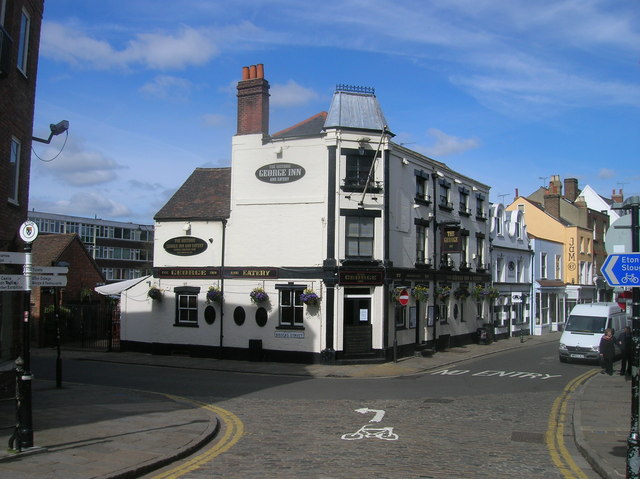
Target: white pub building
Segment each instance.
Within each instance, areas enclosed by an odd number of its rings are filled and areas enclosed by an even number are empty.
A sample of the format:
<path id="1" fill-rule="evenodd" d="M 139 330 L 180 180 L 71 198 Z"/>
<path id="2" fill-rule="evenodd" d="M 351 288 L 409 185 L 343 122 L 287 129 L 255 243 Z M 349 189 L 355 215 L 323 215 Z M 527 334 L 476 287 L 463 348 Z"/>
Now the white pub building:
<path id="1" fill-rule="evenodd" d="M 155 217 L 154 274 L 121 293 L 121 344 L 123 349 L 172 354 L 275 361 L 380 361 L 475 340 L 476 331 L 489 317 L 490 288 L 488 203 L 489 187 L 450 169 L 445 165 L 395 143 L 373 89 L 338 85 L 329 109 L 278 133 L 269 134 L 269 87 L 262 64 L 243 68 L 242 80 L 238 84 L 238 130 L 232 141 L 232 159 L 230 168 L 197 168 Z"/>

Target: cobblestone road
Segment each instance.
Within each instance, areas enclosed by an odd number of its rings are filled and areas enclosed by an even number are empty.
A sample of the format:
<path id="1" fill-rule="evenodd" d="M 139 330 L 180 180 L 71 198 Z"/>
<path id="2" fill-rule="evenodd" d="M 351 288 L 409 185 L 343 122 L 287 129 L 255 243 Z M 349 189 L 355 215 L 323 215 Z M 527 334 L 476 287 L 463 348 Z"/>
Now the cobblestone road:
<path id="1" fill-rule="evenodd" d="M 509 395 L 464 396 L 459 398 L 427 398 L 415 400 L 335 401 L 310 401 L 238 399 L 216 402 L 216 405 L 234 413 L 244 424 L 245 434 L 234 447 L 197 470 L 181 477 L 243 479 L 251 477 L 287 479 L 312 478 L 316 479 L 343 478 L 455 478 L 466 477 L 496 479 L 510 478 L 551 479 L 563 477 L 554 465 L 544 441 L 549 411 L 557 393 L 546 392 Z M 347 440 L 340 438 L 345 434 L 353 433 L 365 425 L 375 428 L 390 427 L 398 440 L 386 440 L 375 437 Z M 380 423 L 370 422 L 374 415 L 355 412 L 361 408 L 386 411 Z"/>

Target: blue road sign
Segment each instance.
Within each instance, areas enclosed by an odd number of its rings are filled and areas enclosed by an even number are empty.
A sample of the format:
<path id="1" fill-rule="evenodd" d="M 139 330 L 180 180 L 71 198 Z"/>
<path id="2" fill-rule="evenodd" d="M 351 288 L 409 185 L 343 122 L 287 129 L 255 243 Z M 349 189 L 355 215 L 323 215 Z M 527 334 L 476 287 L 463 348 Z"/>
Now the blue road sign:
<path id="1" fill-rule="evenodd" d="M 610 286 L 640 287 L 640 253 L 628 253 L 624 254 L 612 254 L 608 255 L 601 269 L 603 275 Z"/>

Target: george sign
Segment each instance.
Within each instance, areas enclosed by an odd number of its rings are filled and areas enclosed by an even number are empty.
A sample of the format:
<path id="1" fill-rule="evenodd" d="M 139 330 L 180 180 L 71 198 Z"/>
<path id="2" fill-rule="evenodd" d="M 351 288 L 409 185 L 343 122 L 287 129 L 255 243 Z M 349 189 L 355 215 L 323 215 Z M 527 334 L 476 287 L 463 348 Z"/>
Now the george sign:
<path id="1" fill-rule="evenodd" d="M 381 271 L 348 271 L 342 270 L 338 273 L 340 285 L 383 285 L 384 273 Z"/>
<path id="2" fill-rule="evenodd" d="M 2 251 L 0 254 L 0 264 L 24 264 L 26 260 L 26 254 L 17 252 L 6 252 Z"/>
<path id="3" fill-rule="evenodd" d="M 640 253 L 628 253 L 626 254 L 609 254 L 606 259 L 601 269 L 601 271 L 609 285 L 614 286 L 640 287 Z"/>
<path id="4" fill-rule="evenodd" d="M 153 274 L 154 278 L 160 278 L 191 279 L 214 279 L 220 277 L 220 268 L 216 267 L 157 267 L 153 269 Z"/>
<path id="5" fill-rule="evenodd" d="M 191 236 L 183 236 L 172 238 L 166 241 L 163 246 L 167 253 L 178 256 L 192 256 L 197 255 L 205 251 L 208 246 L 205 240 Z"/>
<path id="6" fill-rule="evenodd" d="M 406 289 L 403 289 L 400 293 L 398 299 L 398 303 L 399 301 L 400 305 L 405 306 L 408 304 L 409 300 L 409 295 Z"/>
<path id="7" fill-rule="evenodd" d="M 299 165 L 291 163 L 274 163 L 260 167 L 255 173 L 256 178 L 267 183 L 288 183 L 296 181 L 305 176 L 305 169 Z"/>
<path id="8" fill-rule="evenodd" d="M 461 253 L 461 243 L 460 229 L 456 227 L 457 228 L 452 228 L 444 227 L 442 231 L 442 253 Z"/>

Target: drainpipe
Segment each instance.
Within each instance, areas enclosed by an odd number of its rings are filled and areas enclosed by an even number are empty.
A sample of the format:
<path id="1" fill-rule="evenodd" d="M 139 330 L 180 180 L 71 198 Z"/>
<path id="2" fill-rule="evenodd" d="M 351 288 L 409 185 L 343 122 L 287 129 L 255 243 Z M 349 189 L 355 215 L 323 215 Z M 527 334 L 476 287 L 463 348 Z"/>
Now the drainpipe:
<path id="1" fill-rule="evenodd" d="M 222 233 L 221 256 L 221 280 L 220 282 L 221 286 L 222 300 L 220 304 L 220 327 L 219 346 L 220 348 L 219 359 L 223 359 L 223 322 L 224 314 L 225 298 L 224 294 L 225 264 L 226 229 L 227 220 L 223 218 L 222 223 Z"/>
<path id="2" fill-rule="evenodd" d="M 436 201 L 437 185 L 436 181 L 438 177 L 434 170 L 432 173 L 432 186 L 433 202 L 432 200 L 433 209 L 433 268 L 436 269 L 437 253 L 437 237 L 438 233 L 437 212 Z M 436 278 L 434 274 L 434 283 L 433 296 L 434 300 L 433 305 L 434 310 L 433 311 L 433 351 L 437 352 L 437 334 L 438 310 L 435 293 L 436 285 Z"/>

